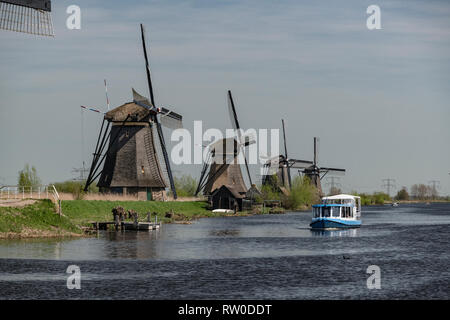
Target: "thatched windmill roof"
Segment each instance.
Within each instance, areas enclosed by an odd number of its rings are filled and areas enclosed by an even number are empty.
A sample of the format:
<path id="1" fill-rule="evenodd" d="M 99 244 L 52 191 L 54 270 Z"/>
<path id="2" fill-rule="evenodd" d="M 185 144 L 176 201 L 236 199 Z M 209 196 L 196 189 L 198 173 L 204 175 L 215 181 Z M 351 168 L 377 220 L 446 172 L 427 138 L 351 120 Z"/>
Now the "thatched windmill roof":
<path id="1" fill-rule="evenodd" d="M 147 122 L 149 118 L 150 112 L 149 110 L 132 102 L 128 102 L 109 111 L 105 115 L 105 119 L 112 122 L 122 122 L 126 119 L 129 114 L 130 116 L 129 121 L 139 121 L 137 122 L 143 121 Z"/>

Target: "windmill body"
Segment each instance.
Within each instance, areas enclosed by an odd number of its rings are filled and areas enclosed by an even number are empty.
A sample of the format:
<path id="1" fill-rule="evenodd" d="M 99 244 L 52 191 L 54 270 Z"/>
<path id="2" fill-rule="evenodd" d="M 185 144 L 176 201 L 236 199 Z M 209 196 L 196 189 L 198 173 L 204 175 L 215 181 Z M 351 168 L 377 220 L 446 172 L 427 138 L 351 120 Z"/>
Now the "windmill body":
<path id="1" fill-rule="evenodd" d="M 255 142 L 251 136 L 241 135 L 240 128 L 233 99 L 230 91 L 228 91 L 228 104 L 230 117 L 233 127 L 236 131 L 237 136 L 218 140 L 211 144 L 208 148 L 208 158 L 205 162 L 203 167 L 197 188 L 196 195 L 202 190 L 204 195 L 208 197 L 212 205 L 213 209 L 229 209 L 242 210 L 243 204 L 243 200 L 246 196 L 248 189 L 245 184 L 238 157 L 245 147 Z M 252 187 L 252 180 L 249 171 L 247 160 L 244 153 L 245 165 L 249 180 Z"/>
<path id="2" fill-rule="evenodd" d="M 308 177 L 313 185 L 317 188 L 319 195 L 323 195 L 321 180 L 328 172 L 339 173 L 344 173 L 346 169 L 321 167 L 318 166 L 318 138 L 314 136 L 314 152 L 313 161 L 294 159 L 288 157 L 284 120 L 282 120 L 282 124 L 284 143 L 285 154 L 273 158 L 268 160 L 265 165 L 265 173 L 262 180 L 263 185 L 269 185 L 278 190 L 284 193 L 288 193 L 288 190 L 291 186 L 291 177 L 290 173 L 291 169 L 298 169 L 298 172 Z M 274 167 L 278 170 L 274 173 L 269 170 L 269 169 Z"/>
<path id="3" fill-rule="evenodd" d="M 228 138 L 226 139 L 222 139 L 218 141 L 211 146 L 212 159 L 208 175 L 208 179 L 204 189 L 204 194 L 209 195 L 224 184 L 240 195 L 244 196 L 247 191 L 247 188 L 244 181 L 240 165 L 237 162 L 237 157 L 239 153 L 239 149 L 238 142 L 233 138 Z"/>
<path id="4" fill-rule="evenodd" d="M 308 177 L 313 185 L 316 187 L 320 196 L 323 196 L 323 192 L 321 184 L 321 180 L 329 173 L 337 174 L 341 174 L 345 173 L 346 169 L 337 168 L 323 167 L 319 167 L 318 162 L 318 141 L 320 140 L 316 137 L 314 137 L 314 154 L 313 161 L 312 165 L 298 171 Z"/>
<path id="5" fill-rule="evenodd" d="M 267 161 L 264 166 L 265 172 L 262 178 L 262 184 L 270 186 L 274 189 L 277 189 L 283 193 L 288 195 L 291 184 L 291 169 L 303 169 L 310 166 L 313 162 L 311 161 L 289 158 L 288 155 L 286 140 L 285 125 L 283 118 L 282 120 L 282 128 L 283 132 L 284 148 L 285 154 L 283 155 L 281 154 Z M 276 168 L 276 172 L 272 172 L 271 168 Z"/>
<path id="6" fill-rule="evenodd" d="M 103 169 L 98 184 L 101 192 L 106 192 L 126 194 L 137 194 L 139 200 L 164 200 L 167 184 L 163 170 L 163 165 L 158 157 L 157 146 L 157 134 L 155 127 L 154 117 L 149 110 L 134 103 L 130 102 L 116 108 L 106 113 L 105 118 L 111 125 L 111 129 L 109 135 L 109 151 L 106 156 Z"/>

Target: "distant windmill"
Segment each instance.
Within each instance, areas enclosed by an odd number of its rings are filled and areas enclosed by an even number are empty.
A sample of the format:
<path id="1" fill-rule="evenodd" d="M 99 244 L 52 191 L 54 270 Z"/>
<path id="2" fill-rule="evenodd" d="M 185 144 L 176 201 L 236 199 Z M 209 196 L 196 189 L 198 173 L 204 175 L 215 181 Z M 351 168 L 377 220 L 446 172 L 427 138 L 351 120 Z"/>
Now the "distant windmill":
<path id="1" fill-rule="evenodd" d="M 335 174 L 343 173 L 346 171 L 345 169 L 325 167 L 318 167 L 318 143 L 319 139 L 316 137 L 314 137 L 314 156 L 312 165 L 303 169 L 298 171 L 303 174 L 310 178 L 311 182 L 315 185 L 321 195 L 323 194 L 321 184 L 321 179 L 323 179 L 327 173 L 331 172 Z"/>
<path id="2" fill-rule="evenodd" d="M 182 126 L 182 116 L 163 107 L 156 107 L 152 85 L 145 41 L 144 27 L 141 23 L 141 35 L 146 67 L 147 78 L 150 96 L 150 100 L 132 89 L 133 100 L 105 113 L 96 145 L 93 159 L 85 187 L 85 191 L 99 177 L 98 185 L 101 191 L 106 192 L 131 193 L 138 194 L 138 198 L 150 200 L 161 200 L 165 198 L 164 192 L 167 186 L 166 175 L 175 200 L 177 197 L 173 177 L 161 125 L 171 128 L 178 128 Z M 103 170 L 99 170 L 104 161 Z"/>
<path id="3" fill-rule="evenodd" d="M 272 185 L 272 186 L 276 183 L 281 187 L 288 189 L 290 189 L 292 181 L 291 180 L 291 168 L 296 169 L 302 169 L 314 163 L 311 161 L 301 160 L 290 158 L 288 156 L 287 146 L 286 139 L 285 124 L 282 118 L 282 124 L 284 147 L 284 155 L 280 154 L 280 155 L 268 160 L 264 166 L 264 172 L 262 180 L 262 185 Z M 274 167 L 279 169 L 274 173 L 270 171 L 270 168 L 274 168 Z M 274 175 L 275 173 L 278 181 L 274 181 Z"/>
<path id="4" fill-rule="evenodd" d="M 253 138 L 247 135 L 242 135 L 240 131 L 240 126 L 231 92 L 232 91 L 228 91 L 228 106 L 231 121 L 237 136 L 225 139 L 221 139 L 212 143 L 208 148 L 208 152 L 207 159 L 204 164 L 196 191 L 196 195 L 203 190 L 203 195 L 211 195 L 217 189 L 223 186 L 226 186 L 238 195 L 244 196 L 248 189 L 245 184 L 242 174 L 240 166 L 237 159 L 243 148 L 255 142 Z M 246 157 L 244 152 L 245 165 L 250 184 L 252 185 L 252 181 Z"/>
<path id="5" fill-rule="evenodd" d="M 54 36 L 53 26 L 51 14 L 51 0 L 0 0 L 0 29 L 45 36 Z"/>

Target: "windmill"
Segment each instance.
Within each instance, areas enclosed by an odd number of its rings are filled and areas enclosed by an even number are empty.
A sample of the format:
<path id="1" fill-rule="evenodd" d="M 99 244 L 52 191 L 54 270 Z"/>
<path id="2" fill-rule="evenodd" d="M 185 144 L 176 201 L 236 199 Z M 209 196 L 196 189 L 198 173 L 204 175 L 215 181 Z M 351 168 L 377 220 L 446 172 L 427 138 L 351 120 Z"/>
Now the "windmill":
<path id="1" fill-rule="evenodd" d="M 51 0 L 0 0 L 0 29 L 45 36 L 54 36 L 53 26 L 51 14 Z"/>
<path id="2" fill-rule="evenodd" d="M 101 191 L 137 194 L 139 199 L 156 200 L 165 200 L 165 188 L 169 185 L 175 199 L 177 198 L 172 172 L 162 130 L 162 125 L 173 129 L 182 127 L 182 116 L 164 107 L 156 107 L 151 79 L 145 40 L 144 26 L 141 23 L 141 36 L 146 68 L 150 99 L 146 98 L 132 89 L 133 101 L 124 104 L 105 113 L 96 145 L 90 170 L 85 187 L 85 191 L 99 177 L 98 185 Z M 102 170 L 99 169 L 104 162 Z"/>
<path id="3" fill-rule="evenodd" d="M 264 172 L 262 182 L 263 185 L 268 185 L 281 187 L 281 191 L 286 192 L 284 191 L 290 189 L 291 185 L 291 174 L 290 172 L 291 168 L 300 169 L 310 166 L 314 162 L 290 158 L 289 159 L 288 155 L 286 139 L 285 126 L 284 120 L 282 118 L 282 124 L 284 147 L 284 155 L 280 154 L 280 155 L 270 159 L 264 164 Z M 277 168 L 277 172 L 273 172 L 270 168 L 275 168 L 273 167 Z M 276 175 L 276 179 L 274 178 L 274 174 Z"/>
<path id="4" fill-rule="evenodd" d="M 242 135 L 231 91 L 228 91 L 227 100 L 228 98 L 228 107 L 230 118 L 237 136 L 215 141 L 208 146 L 208 151 L 196 191 L 196 195 L 203 190 L 203 194 L 209 196 L 216 190 L 224 186 L 231 190 L 236 198 L 240 197 L 243 198 L 248 189 L 245 184 L 240 166 L 237 160 L 238 157 L 245 147 L 255 142 L 252 136 L 246 135 Z M 244 152 L 245 165 L 250 184 L 252 185 L 252 181 L 246 157 Z"/>
<path id="5" fill-rule="evenodd" d="M 345 172 L 345 169 L 336 168 L 322 167 L 318 167 L 318 143 L 319 139 L 316 137 L 314 137 L 314 154 L 313 161 L 312 165 L 298 171 L 303 174 L 310 178 L 311 182 L 316 186 L 320 194 L 322 195 L 321 179 L 323 179 L 327 173 L 341 174 Z"/>

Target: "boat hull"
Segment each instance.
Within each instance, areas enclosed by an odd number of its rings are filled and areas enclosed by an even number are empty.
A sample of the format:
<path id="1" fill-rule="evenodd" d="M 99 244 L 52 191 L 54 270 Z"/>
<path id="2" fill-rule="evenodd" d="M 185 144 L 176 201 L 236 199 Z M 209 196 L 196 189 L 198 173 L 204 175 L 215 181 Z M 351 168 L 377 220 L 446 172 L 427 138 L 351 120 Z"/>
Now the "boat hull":
<path id="1" fill-rule="evenodd" d="M 357 228 L 361 226 L 361 221 L 359 220 L 344 220 L 340 219 L 324 218 L 314 219 L 310 224 L 311 229 L 322 229 L 343 228 Z"/>

